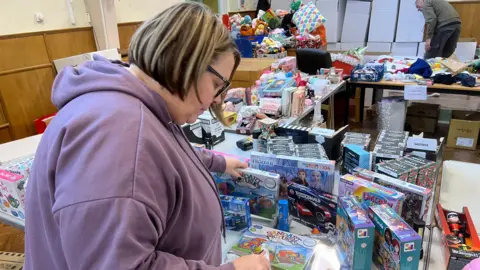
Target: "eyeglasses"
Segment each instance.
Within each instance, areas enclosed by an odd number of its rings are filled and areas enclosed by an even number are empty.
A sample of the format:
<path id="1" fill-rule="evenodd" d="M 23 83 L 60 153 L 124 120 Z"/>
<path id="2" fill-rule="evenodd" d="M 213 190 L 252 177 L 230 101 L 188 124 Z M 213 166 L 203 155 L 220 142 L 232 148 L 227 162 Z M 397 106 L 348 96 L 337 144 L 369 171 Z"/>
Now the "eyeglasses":
<path id="1" fill-rule="evenodd" d="M 230 87 L 231 83 L 230 81 L 226 79 L 221 75 L 214 69 L 210 66 L 209 67 L 208 65 L 207 70 L 222 80 L 224 84 L 221 88 L 215 95 L 214 98 L 215 98 L 221 95 L 222 94 Z"/>

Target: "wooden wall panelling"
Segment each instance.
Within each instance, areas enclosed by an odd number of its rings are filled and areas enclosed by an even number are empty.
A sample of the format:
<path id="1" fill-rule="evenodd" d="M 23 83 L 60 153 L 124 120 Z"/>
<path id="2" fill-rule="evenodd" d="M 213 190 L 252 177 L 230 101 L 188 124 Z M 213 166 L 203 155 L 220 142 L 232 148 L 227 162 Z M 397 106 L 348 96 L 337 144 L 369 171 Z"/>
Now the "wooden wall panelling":
<path id="1" fill-rule="evenodd" d="M 135 24 L 128 24 L 124 25 L 119 25 L 118 27 L 120 43 L 120 48 L 121 50 L 125 50 L 128 49 L 130 41 L 132 36 L 136 30 L 137 29 L 137 25 Z"/>
<path id="2" fill-rule="evenodd" d="M 462 26 L 461 37 L 468 38 L 472 37 L 476 38 L 477 42 L 480 42 L 480 33 L 479 20 L 477 16 L 480 14 L 480 2 L 466 2 L 464 3 L 458 2 L 454 3 L 451 3 L 458 13 L 462 21 Z"/>
<path id="3" fill-rule="evenodd" d="M 90 52 L 96 51 L 96 45 L 92 28 L 82 28 L 80 29 L 72 29 L 68 31 L 63 31 L 56 33 L 47 33 L 45 36 L 45 41 L 51 61 L 58 59 L 72 56 Z"/>
<path id="4" fill-rule="evenodd" d="M 39 35 L 11 38 L 0 38 L 0 72 L 10 70 L 50 63 L 47 52 L 47 49 L 44 42 L 43 35 L 39 34 Z"/>
<path id="5" fill-rule="evenodd" d="M 34 120 L 43 116 L 54 113 L 56 109 L 51 101 L 51 89 L 54 78 L 53 68 L 49 67 L 42 68 L 0 76 L 0 93 L 3 99 L 4 111 L 10 125 L 10 132 L 14 140 L 18 139 L 36 134 Z"/>
<path id="6" fill-rule="evenodd" d="M 0 144 L 1 144 L 12 141 L 13 139 L 10 133 L 9 126 L 8 124 L 0 124 Z"/>

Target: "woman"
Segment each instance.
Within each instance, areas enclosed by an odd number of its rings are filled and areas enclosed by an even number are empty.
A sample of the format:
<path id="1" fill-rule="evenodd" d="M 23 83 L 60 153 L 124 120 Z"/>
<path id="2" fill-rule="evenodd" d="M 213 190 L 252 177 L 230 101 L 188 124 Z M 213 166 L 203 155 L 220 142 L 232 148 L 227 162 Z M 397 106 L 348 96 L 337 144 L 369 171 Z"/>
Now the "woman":
<path id="1" fill-rule="evenodd" d="M 224 172 L 239 177 L 235 169 L 247 167 L 244 163 L 233 159 L 195 152 L 178 125 L 194 122 L 200 114 L 211 108 L 220 117 L 219 110 L 223 95 L 240 60 L 239 54 L 226 29 L 207 8 L 196 3 L 181 3 L 167 9 L 141 26 L 132 38 L 129 50 L 129 69 L 113 64 L 102 57 L 77 68 L 67 67 L 56 78 L 52 93 L 52 101 L 60 110 L 44 134 L 37 151 L 27 194 L 26 245 L 26 269 L 258 269 L 269 269 L 269 263 L 263 255 L 250 255 L 221 266 L 221 241 L 225 234 L 221 205 L 214 181 L 209 171 Z"/>

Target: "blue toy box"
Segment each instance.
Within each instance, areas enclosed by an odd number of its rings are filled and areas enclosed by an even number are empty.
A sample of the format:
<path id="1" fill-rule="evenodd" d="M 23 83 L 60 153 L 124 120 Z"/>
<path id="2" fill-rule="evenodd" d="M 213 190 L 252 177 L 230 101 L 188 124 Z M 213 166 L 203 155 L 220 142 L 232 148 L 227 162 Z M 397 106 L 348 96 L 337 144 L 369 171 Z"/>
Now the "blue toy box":
<path id="1" fill-rule="evenodd" d="M 227 229 L 235 231 L 241 231 L 247 229 L 252 226 L 249 202 L 247 198 L 228 196 L 220 195 L 222 206 L 224 210 L 224 217 Z"/>
<path id="2" fill-rule="evenodd" d="M 353 144 L 345 144 L 343 151 L 343 174 L 351 173 L 350 174 L 354 173 L 354 169 L 358 167 L 366 169 L 370 169 L 371 159 L 370 152 L 367 151 L 361 146 Z"/>
<path id="3" fill-rule="evenodd" d="M 361 206 L 360 202 L 354 196 L 348 196 L 339 199 L 337 211 L 337 219 L 336 226 L 338 234 L 337 235 L 337 250 L 343 267 L 356 270 L 371 269 L 372 257 L 375 233 L 375 226 L 368 216 L 366 211 Z"/>
<path id="4" fill-rule="evenodd" d="M 402 193 L 390 188 L 384 187 L 380 185 L 361 178 L 359 177 L 347 174 L 341 177 L 339 185 L 338 197 L 345 197 L 343 196 L 353 195 L 361 202 L 363 207 L 367 212 L 369 205 L 380 204 L 386 204 L 392 208 L 398 213 L 401 214 L 403 203 L 405 199 L 405 195 Z"/>
<path id="5" fill-rule="evenodd" d="M 370 207 L 368 215 L 372 220 L 375 225 L 375 240 L 373 256 L 373 260 L 379 269 L 414 270 L 418 269 L 422 239 L 396 212 L 386 205 L 375 205 Z"/>
<path id="6" fill-rule="evenodd" d="M 285 199 L 288 195 L 287 190 L 288 183 L 292 182 L 309 187 L 321 192 L 333 193 L 335 169 L 335 161 L 296 157 L 262 153 L 253 151 L 251 154 L 251 158 L 249 161 L 250 167 L 261 170 L 279 174 L 280 176 L 280 197 Z"/>
<path id="7" fill-rule="evenodd" d="M 251 214 L 258 215 L 266 218 L 271 219 L 276 215 L 278 206 L 278 201 L 280 181 L 280 175 L 250 168 L 239 171 L 242 173 L 243 177 L 236 179 L 233 178 L 229 175 L 222 173 L 214 173 L 213 175 L 220 193 L 220 194 L 234 196 L 249 198 L 250 210 Z"/>

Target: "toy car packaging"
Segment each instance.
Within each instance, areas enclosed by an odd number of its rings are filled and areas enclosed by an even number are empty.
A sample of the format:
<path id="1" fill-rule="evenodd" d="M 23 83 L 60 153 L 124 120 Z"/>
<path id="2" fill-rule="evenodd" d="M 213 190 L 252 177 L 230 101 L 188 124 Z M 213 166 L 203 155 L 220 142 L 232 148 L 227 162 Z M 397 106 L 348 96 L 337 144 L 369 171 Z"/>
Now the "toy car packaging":
<path id="1" fill-rule="evenodd" d="M 384 269 L 411 270 L 418 269 L 422 240 L 421 236 L 406 223 L 401 218 L 398 214 L 385 204 L 381 205 L 371 205 L 368 214 L 375 225 L 375 236 L 373 256 L 373 260 L 379 269 L 384 270 Z"/>
<path id="2" fill-rule="evenodd" d="M 335 196 L 329 193 L 319 192 L 313 189 L 294 183 L 288 184 L 289 213 L 293 219 L 313 229 L 317 228 L 320 232 L 327 233 L 331 231 L 334 232 L 335 228 L 337 205 L 337 200 Z"/>
<path id="3" fill-rule="evenodd" d="M 356 175 L 381 185 L 385 187 L 393 189 L 404 194 L 406 196 L 402 207 L 401 216 L 410 226 L 413 226 L 415 220 L 421 220 L 426 221 L 430 203 L 432 197 L 432 193 L 430 189 L 419 186 L 384 175 L 360 168 L 355 168 Z"/>
<path id="4" fill-rule="evenodd" d="M 245 232 L 239 242 L 235 245 L 232 248 L 227 255 L 228 261 L 232 261 L 239 257 L 251 254 L 257 254 L 265 250 L 269 255 L 270 262 L 272 269 L 287 270 L 303 270 L 312 257 L 314 249 L 318 243 L 318 241 L 308 237 L 296 235 L 288 232 L 281 231 L 258 225 L 253 225 L 250 229 Z"/>
<path id="5" fill-rule="evenodd" d="M 338 235 L 337 250 L 343 267 L 347 269 L 353 269 L 357 270 L 366 269 L 371 269 L 373 245 L 374 243 L 374 225 L 368 216 L 366 211 L 362 208 L 360 202 L 353 196 L 339 198 L 339 201 L 337 211 L 337 219 L 336 226 Z"/>
<path id="6" fill-rule="evenodd" d="M 386 204 L 396 211 L 397 213 L 401 214 L 402 208 L 403 203 L 405 199 L 405 195 L 404 194 L 390 188 L 382 186 L 359 177 L 347 174 L 341 177 L 339 185 L 338 197 L 353 195 L 361 202 L 366 211 L 370 205 L 379 204 Z"/>
<path id="7" fill-rule="evenodd" d="M 335 170 L 335 161 L 314 159 L 280 155 L 268 154 L 253 151 L 251 154 L 251 158 L 249 161 L 250 167 L 279 174 L 281 179 L 280 196 L 285 198 L 287 184 L 292 182 L 313 188 L 314 189 L 321 192 L 333 193 Z"/>
<path id="8" fill-rule="evenodd" d="M 0 169 L 0 209 L 1 211 L 18 218 L 25 219 L 24 200 L 25 202 L 25 179 L 22 175 L 6 171 L 7 170 Z"/>
<path id="9" fill-rule="evenodd" d="M 234 178 L 229 175 L 222 173 L 214 173 L 214 177 L 218 187 L 220 194 L 234 196 L 245 197 L 249 199 L 250 209 L 251 214 L 258 215 L 270 219 L 276 214 L 278 205 L 278 198 L 280 182 L 280 176 L 276 174 L 249 168 L 247 169 L 241 170 L 242 176 L 241 178 Z"/>
<path id="10" fill-rule="evenodd" d="M 467 207 L 463 207 L 463 212 L 450 211 L 443 208 L 441 204 L 437 204 L 435 216 L 437 221 L 437 223 L 442 231 L 443 253 L 447 270 L 457 270 L 466 269 L 465 266 L 475 259 L 480 258 L 480 241 L 469 211 Z"/>
<path id="11" fill-rule="evenodd" d="M 220 195 L 222 206 L 224 210 L 224 216 L 226 227 L 227 229 L 235 231 L 241 231 L 249 228 L 252 224 L 251 220 L 251 216 L 248 198 Z"/>

